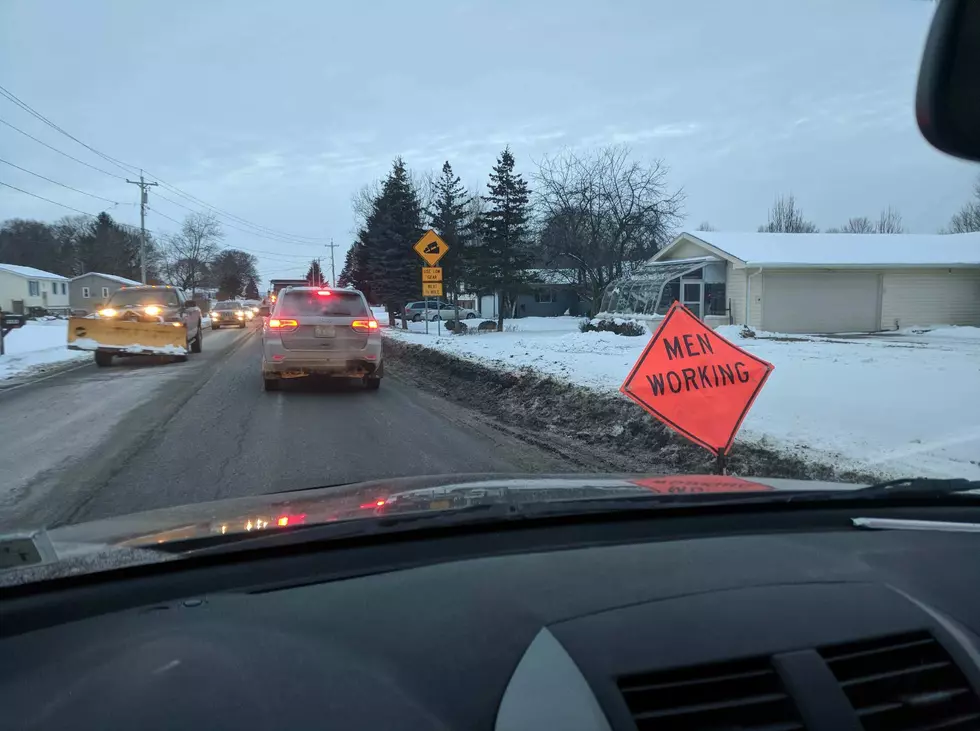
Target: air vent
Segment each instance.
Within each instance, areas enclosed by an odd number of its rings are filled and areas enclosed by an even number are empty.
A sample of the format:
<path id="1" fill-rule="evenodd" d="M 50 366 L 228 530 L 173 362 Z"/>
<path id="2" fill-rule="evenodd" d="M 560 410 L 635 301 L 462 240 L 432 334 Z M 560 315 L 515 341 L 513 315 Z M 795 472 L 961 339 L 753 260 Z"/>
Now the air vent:
<path id="1" fill-rule="evenodd" d="M 857 713 L 866 731 L 886 731 L 927 730 L 960 731 L 964 729 L 980 729 L 980 702 L 965 677 L 942 646 L 926 631 L 834 646 L 820 651 Z"/>
<path id="2" fill-rule="evenodd" d="M 691 730 L 741 729 L 747 731 L 789 731 L 803 728 L 795 707 L 767 658 L 754 659 L 625 676 L 619 679 L 618 684 L 639 730 L 669 731 L 676 729 Z"/>

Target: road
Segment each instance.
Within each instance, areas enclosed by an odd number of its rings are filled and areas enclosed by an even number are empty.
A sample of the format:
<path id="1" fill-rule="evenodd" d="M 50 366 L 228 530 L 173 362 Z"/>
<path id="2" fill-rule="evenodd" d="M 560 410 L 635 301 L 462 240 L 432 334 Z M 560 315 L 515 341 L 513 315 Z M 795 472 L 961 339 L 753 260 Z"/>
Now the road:
<path id="1" fill-rule="evenodd" d="M 381 390 L 370 393 L 355 383 L 332 384 L 288 383 L 282 392 L 263 392 L 259 375 L 260 346 L 255 326 L 245 330 L 207 331 L 203 352 L 182 363 L 130 359 L 106 369 L 89 366 L 0 393 L 0 529 L 51 526 L 182 504 L 393 476 L 477 472 L 564 472 L 575 468 L 563 459 L 493 427 L 486 419 L 423 391 L 398 377 L 397 368 L 388 368 Z"/>

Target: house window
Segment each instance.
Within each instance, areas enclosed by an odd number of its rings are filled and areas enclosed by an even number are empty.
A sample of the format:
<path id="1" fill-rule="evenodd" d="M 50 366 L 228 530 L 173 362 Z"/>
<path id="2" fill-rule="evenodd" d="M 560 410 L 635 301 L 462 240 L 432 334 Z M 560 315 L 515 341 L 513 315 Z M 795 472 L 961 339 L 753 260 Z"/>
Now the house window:
<path id="1" fill-rule="evenodd" d="M 102 287 L 102 298 L 106 300 L 109 296 L 109 288 L 107 287 Z"/>
<path id="2" fill-rule="evenodd" d="M 82 296 L 85 300 L 90 298 L 90 288 L 88 287 L 82 287 Z"/>
<path id="3" fill-rule="evenodd" d="M 64 283 L 61 283 L 61 294 L 63 295 L 67 294 L 67 283 L 62 282 Z"/>
<path id="4" fill-rule="evenodd" d="M 39 282 L 37 281 L 28 281 L 29 292 L 29 296 L 39 296 L 40 291 Z"/>
<path id="5" fill-rule="evenodd" d="M 546 303 L 550 304 L 555 302 L 555 294 L 553 289 L 536 289 L 534 293 L 534 298 L 536 303 Z"/>

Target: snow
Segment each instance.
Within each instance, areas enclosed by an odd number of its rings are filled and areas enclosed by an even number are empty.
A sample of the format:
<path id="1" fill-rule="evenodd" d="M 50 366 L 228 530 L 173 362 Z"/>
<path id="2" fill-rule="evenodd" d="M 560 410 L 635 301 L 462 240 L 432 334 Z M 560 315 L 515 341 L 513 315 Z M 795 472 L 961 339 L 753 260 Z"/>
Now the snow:
<path id="1" fill-rule="evenodd" d="M 187 353 L 187 349 L 183 346 L 167 345 L 161 346 L 145 345 L 135 343 L 122 346 L 111 346 L 114 352 L 119 352 L 133 354 L 183 355 Z M 73 345 L 80 349 L 88 351 L 94 351 L 104 346 L 94 339 L 88 338 L 76 338 Z"/>
<path id="2" fill-rule="evenodd" d="M 737 440 L 761 445 L 846 469 L 863 469 L 894 476 L 918 475 L 980 478 L 980 347 L 980 328 L 955 327 L 915 328 L 917 332 L 834 338 L 758 333 L 756 338 L 741 338 L 741 326 L 724 326 L 716 332 L 776 366 L 745 422 Z M 411 324 L 408 332 L 390 328 L 385 335 L 433 348 L 511 372 L 527 366 L 548 375 L 606 393 L 616 393 L 649 340 L 647 336 L 631 337 L 605 332 L 580 333 L 577 329 L 578 318 L 530 318 L 505 321 L 505 333 L 437 337 L 430 323 L 430 335 L 424 335 L 424 323 Z"/>
<path id="3" fill-rule="evenodd" d="M 90 358 L 90 354 L 67 350 L 67 320 L 28 321 L 23 328 L 13 330 L 4 337 L 5 355 L 0 356 L 0 382 L 25 375 L 55 364 Z"/>
<path id="4" fill-rule="evenodd" d="M 201 326 L 205 328 L 210 327 L 211 323 L 211 318 L 208 316 L 202 316 L 201 322 Z"/>
<path id="5" fill-rule="evenodd" d="M 70 280 L 66 277 L 31 267 L 0 263 L 0 270 L 6 271 L 26 278 L 35 279 L 44 279 L 62 281 L 68 282 Z"/>
<path id="6" fill-rule="evenodd" d="M 903 266 L 980 265 L 980 233 L 918 235 L 914 234 L 802 234 L 694 231 L 685 235 L 707 243 L 744 262 L 749 266 Z"/>

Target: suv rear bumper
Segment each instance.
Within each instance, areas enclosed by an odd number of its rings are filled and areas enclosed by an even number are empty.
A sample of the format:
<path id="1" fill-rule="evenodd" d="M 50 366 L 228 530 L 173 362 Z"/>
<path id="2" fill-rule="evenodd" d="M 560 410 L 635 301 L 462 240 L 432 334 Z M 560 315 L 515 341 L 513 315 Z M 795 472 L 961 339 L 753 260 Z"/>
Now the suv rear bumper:
<path id="1" fill-rule="evenodd" d="M 347 377 L 354 378 L 380 374 L 382 370 L 382 359 L 370 360 L 366 358 L 340 358 L 328 360 L 320 359 L 285 358 L 282 360 L 270 362 L 263 359 L 262 366 L 262 374 L 264 378 L 295 378 L 309 376 Z"/>

